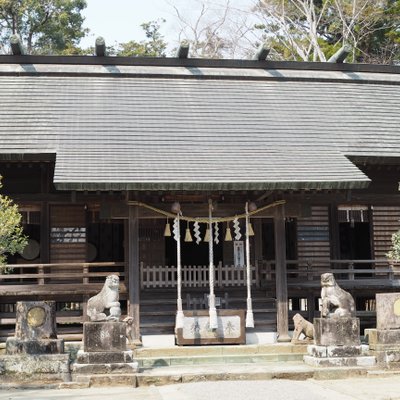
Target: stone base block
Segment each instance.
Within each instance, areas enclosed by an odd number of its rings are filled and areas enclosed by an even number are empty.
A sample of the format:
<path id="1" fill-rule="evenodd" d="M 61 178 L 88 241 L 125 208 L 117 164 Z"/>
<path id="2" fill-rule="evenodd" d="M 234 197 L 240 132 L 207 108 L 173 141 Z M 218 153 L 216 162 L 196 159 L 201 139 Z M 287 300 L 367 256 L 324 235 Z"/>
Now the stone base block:
<path id="1" fill-rule="evenodd" d="M 396 369 L 400 367 L 400 349 L 395 350 L 389 349 L 385 350 L 375 351 L 371 351 L 371 354 L 375 356 L 377 361 L 377 365 L 380 367 L 385 368 L 396 368 Z"/>
<path id="2" fill-rule="evenodd" d="M 21 301 L 16 303 L 16 318 L 15 337 L 21 340 L 32 340 L 53 339 L 57 339 L 56 330 L 56 305 L 55 301 L 27 301 L 23 302 Z"/>
<path id="3" fill-rule="evenodd" d="M 112 375 L 106 374 L 93 375 L 89 377 L 89 387 L 114 386 L 124 386 L 137 387 L 137 382 L 136 375 L 130 374 L 116 374 Z"/>
<path id="4" fill-rule="evenodd" d="M 109 353 L 111 352 L 86 352 L 79 350 L 77 354 L 76 362 L 80 364 L 97 364 L 120 363 L 133 363 L 133 353 L 131 350 L 127 351 Z"/>
<path id="5" fill-rule="evenodd" d="M 304 358 L 304 362 L 308 365 L 316 367 L 375 367 L 376 363 L 375 357 L 371 356 L 346 357 L 327 357 L 323 358 L 306 355 Z"/>
<path id="6" fill-rule="evenodd" d="M 126 322 L 109 322 L 85 322 L 83 326 L 83 334 L 84 352 L 121 352 L 126 351 Z"/>
<path id="7" fill-rule="evenodd" d="M 131 363 L 118 363 L 96 364 L 86 364 L 74 363 L 72 369 L 73 373 L 84 375 L 109 374 L 130 374 L 138 372 L 138 362 L 133 362 Z"/>
<path id="8" fill-rule="evenodd" d="M 363 350 L 361 345 L 359 346 L 326 346 L 311 345 L 307 346 L 307 354 L 314 357 L 322 358 L 341 357 L 356 357 L 362 355 Z"/>
<path id="9" fill-rule="evenodd" d="M 374 349 L 382 345 L 386 346 L 388 345 L 392 345 L 400 347 L 400 329 L 365 329 L 365 335 L 367 338 L 370 349 Z"/>
<path id="10" fill-rule="evenodd" d="M 69 363 L 69 354 L 43 354 L 39 355 L 18 354 L 14 355 L 5 355 L 0 358 L 0 375 L 7 376 L 12 376 L 13 380 L 21 380 L 23 381 L 37 377 L 46 376 L 46 379 L 49 379 L 61 381 L 70 381 L 71 377 Z"/>
<path id="11" fill-rule="evenodd" d="M 19 354 L 28 354 L 32 355 L 49 354 L 60 354 L 64 353 L 64 339 L 53 339 L 31 340 L 23 340 L 13 337 L 7 339 L 6 344 L 6 354 L 10 355 Z"/>
<path id="12" fill-rule="evenodd" d="M 377 329 L 395 329 L 400 330 L 400 293 L 376 293 L 376 307 L 377 325 Z"/>
<path id="13" fill-rule="evenodd" d="M 333 317 L 331 318 L 314 318 L 315 344 L 321 346 L 360 346 L 360 325 L 359 318 L 347 317 Z"/>

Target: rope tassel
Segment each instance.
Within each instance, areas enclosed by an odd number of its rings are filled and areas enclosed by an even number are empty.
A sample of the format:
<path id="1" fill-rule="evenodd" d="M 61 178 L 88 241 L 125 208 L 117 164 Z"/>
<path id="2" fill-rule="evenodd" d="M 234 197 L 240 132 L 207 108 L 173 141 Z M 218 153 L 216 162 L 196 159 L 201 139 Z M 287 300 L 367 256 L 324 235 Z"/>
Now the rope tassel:
<path id="1" fill-rule="evenodd" d="M 187 222 L 187 226 L 185 234 L 185 238 L 184 241 L 187 242 L 193 242 L 193 238 L 192 238 L 189 226 L 189 222 Z"/>
<path id="2" fill-rule="evenodd" d="M 231 230 L 229 225 L 229 221 L 227 224 L 227 225 L 225 237 L 225 241 L 232 241 L 232 237 Z"/>

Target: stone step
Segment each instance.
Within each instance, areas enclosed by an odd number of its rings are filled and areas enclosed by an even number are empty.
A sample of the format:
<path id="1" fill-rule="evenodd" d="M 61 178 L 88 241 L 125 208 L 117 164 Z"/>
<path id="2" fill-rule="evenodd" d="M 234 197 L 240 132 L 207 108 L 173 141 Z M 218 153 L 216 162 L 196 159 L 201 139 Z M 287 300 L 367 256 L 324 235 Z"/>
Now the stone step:
<path id="1" fill-rule="evenodd" d="M 104 374 L 128 374 L 137 372 L 138 368 L 138 362 L 133 362 L 131 363 L 119 363 L 97 364 L 86 364 L 74 363 L 72 366 L 72 370 L 73 374 L 87 375 Z"/>
<path id="2" fill-rule="evenodd" d="M 114 386 L 126 386 L 137 387 L 137 379 L 135 373 L 126 373 L 112 374 L 104 373 L 106 374 L 101 374 L 85 375 L 82 381 L 82 376 L 73 374 L 73 382 L 71 382 L 71 388 L 75 388 L 74 385 L 75 383 L 77 388 L 82 387 Z M 61 388 L 67 388 L 65 386 Z"/>
<path id="3" fill-rule="evenodd" d="M 130 350 L 126 351 L 114 352 L 85 352 L 82 350 L 78 350 L 76 360 L 78 364 L 98 364 L 121 363 L 133 363 L 133 352 Z"/>
<path id="4" fill-rule="evenodd" d="M 212 356 L 178 357 L 150 358 L 151 357 L 143 358 L 136 358 L 140 368 L 145 369 L 173 366 L 203 365 L 208 364 L 216 365 L 217 364 L 250 364 L 257 363 L 278 362 L 301 361 L 303 358 L 303 354 L 288 353 L 286 354 L 282 353 L 280 354 L 269 354 L 247 355 L 230 355 L 220 356 L 222 355 Z"/>
<path id="5" fill-rule="evenodd" d="M 149 357 L 153 358 L 178 357 L 183 356 L 187 357 L 200 356 L 208 355 L 206 356 L 247 355 L 274 354 L 284 354 L 293 353 L 303 355 L 307 353 L 307 344 L 301 344 L 295 345 L 288 343 L 274 343 L 276 344 L 248 345 L 243 345 L 237 346 L 233 345 L 197 346 L 176 346 L 164 348 L 146 348 L 146 347 L 134 349 L 134 358 L 144 358 Z"/>
<path id="6" fill-rule="evenodd" d="M 199 365 L 170 367 L 145 370 L 137 375 L 137 384 L 139 387 L 144 386 L 159 386 L 169 384 L 181 383 L 230 380 L 268 380 L 273 379 L 298 380 L 315 379 L 319 380 L 340 379 L 346 379 L 350 377 L 367 377 L 370 372 L 369 368 L 361 367 L 312 367 L 304 364 L 303 362 L 295 361 L 295 362 L 240 364 L 219 364 L 203 366 Z"/>

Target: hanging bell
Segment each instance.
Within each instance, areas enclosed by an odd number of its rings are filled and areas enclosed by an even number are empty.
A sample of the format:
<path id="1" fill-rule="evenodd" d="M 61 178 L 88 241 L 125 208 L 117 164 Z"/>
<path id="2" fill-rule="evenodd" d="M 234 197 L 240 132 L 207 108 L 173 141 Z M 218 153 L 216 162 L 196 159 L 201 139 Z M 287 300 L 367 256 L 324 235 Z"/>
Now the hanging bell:
<path id="1" fill-rule="evenodd" d="M 185 233 L 185 237 L 184 241 L 187 242 L 193 242 L 193 238 L 192 238 L 189 226 L 189 222 L 188 221 L 186 231 Z"/>
<path id="2" fill-rule="evenodd" d="M 210 240 L 210 230 L 208 224 L 207 227 L 205 235 L 203 241 L 205 242 L 209 242 Z"/>
<path id="3" fill-rule="evenodd" d="M 248 225 L 248 232 L 249 236 L 253 236 L 255 235 L 251 222 L 249 222 Z"/>
<path id="4" fill-rule="evenodd" d="M 230 228 L 229 223 L 228 221 L 225 235 L 225 241 L 232 241 L 232 237 Z"/>
<path id="5" fill-rule="evenodd" d="M 164 232 L 164 237 L 171 237 L 171 232 L 170 225 L 168 221 L 168 218 L 167 221 Z"/>

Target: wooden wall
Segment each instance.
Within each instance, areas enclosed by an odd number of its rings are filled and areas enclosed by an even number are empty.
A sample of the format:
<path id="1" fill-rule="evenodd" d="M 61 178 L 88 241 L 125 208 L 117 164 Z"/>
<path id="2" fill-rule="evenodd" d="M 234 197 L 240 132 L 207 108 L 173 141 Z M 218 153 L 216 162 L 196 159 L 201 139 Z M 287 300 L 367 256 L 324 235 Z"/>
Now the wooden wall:
<path id="1" fill-rule="evenodd" d="M 165 243 L 164 230 L 166 221 L 163 219 L 141 219 L 139 225 L 139 245 L 140 261 L 147 265 L 165 265 Z M 171 232 L 172 230 L 172 225 L 173 221 L 170 221 Z"/>
<path id="2" fill-rule="evenodd" d="M 400 206 L 373 206 L 372 210 L 373 222 L 373 227 L 374 259 L 385 259 L 387 254 L 391 247 L 391 235 L 400 229 Z"/>
<path id="3" fill-rule="evenodd" d="M 300 259 L 309 259 L 322 258 L 329 259 L 331 255 L 330 244 L 329 206 L 311 206 L 310 216 L 298 218 L 297 223 L 298 257 Z"/>
<path id="4" fill-rule="evenodd" d="M 50 205 L 50 263 L 86 262 L 86 219 L 85 210 L 83 205 Z"/>

